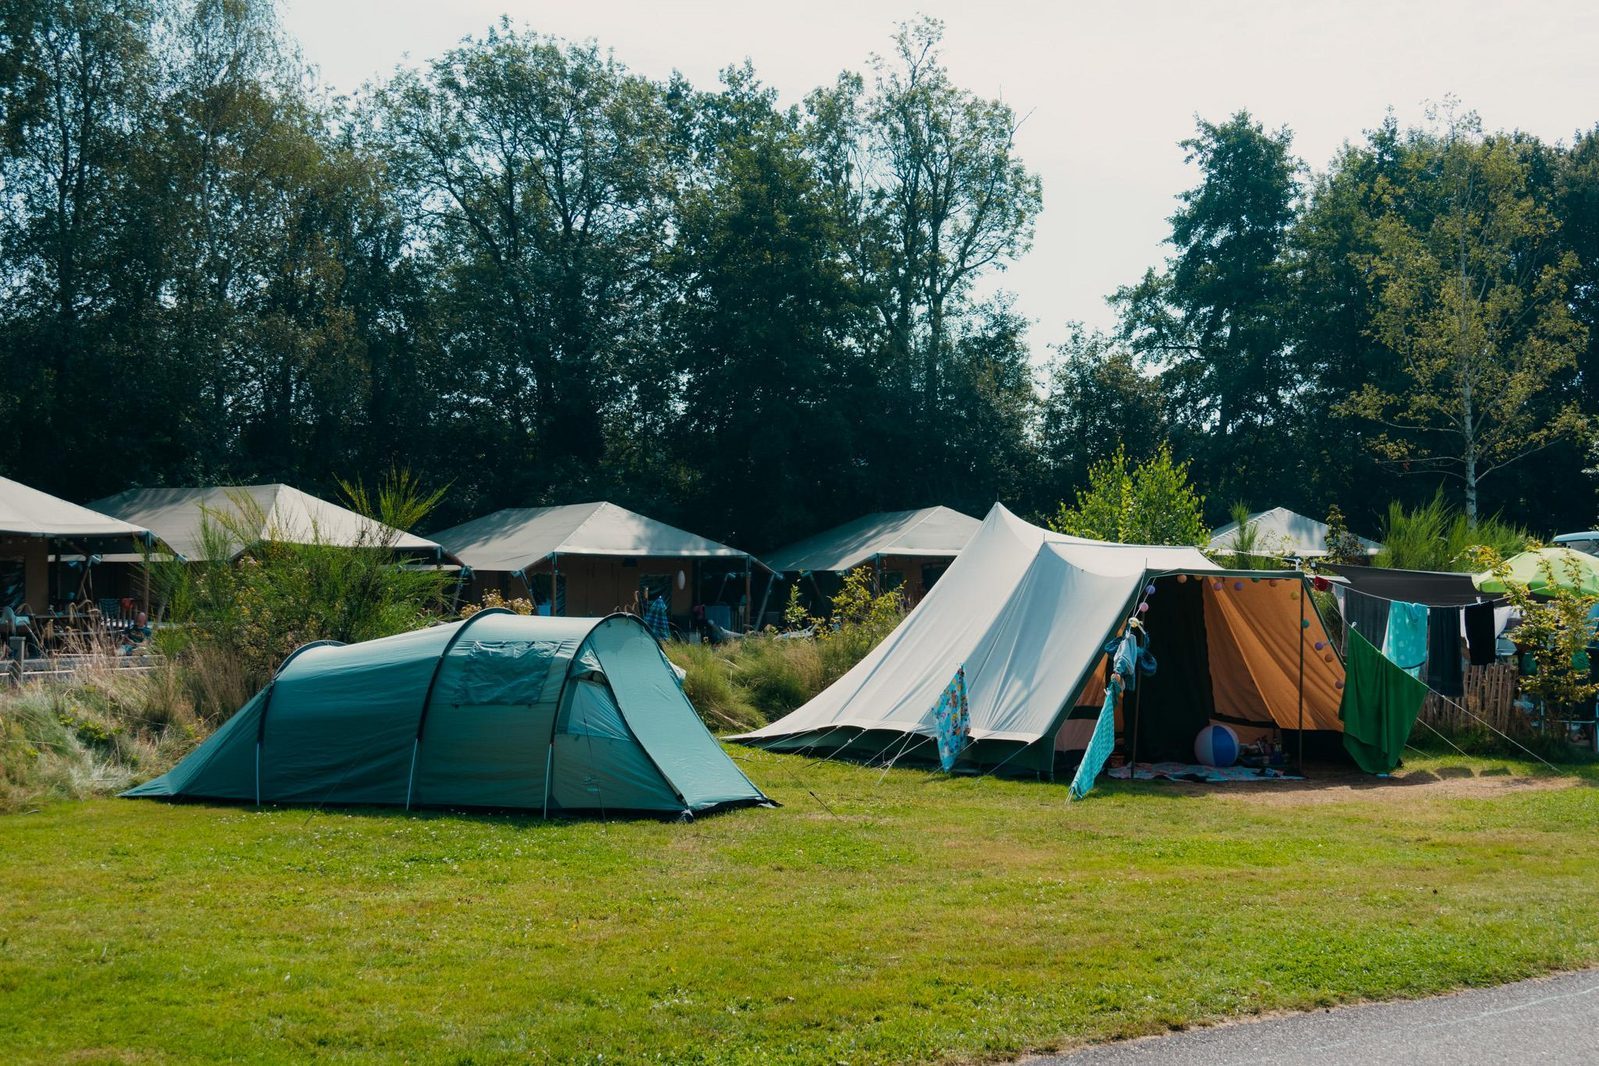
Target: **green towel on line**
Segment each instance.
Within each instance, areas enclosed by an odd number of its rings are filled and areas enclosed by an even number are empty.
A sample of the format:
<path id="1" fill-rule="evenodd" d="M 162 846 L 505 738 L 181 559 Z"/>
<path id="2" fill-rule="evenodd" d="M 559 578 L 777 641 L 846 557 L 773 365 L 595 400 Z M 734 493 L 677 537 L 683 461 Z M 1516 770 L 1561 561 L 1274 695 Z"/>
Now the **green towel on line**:
<path id="1" fill-rule="evenodd" d="M 1428 687 L 1390 660 L 1357 632 L 1350 629 L 1346 649 L 1346 681 L 1339 713 L 1344 727 L 1344 746 L 1359 767 L 1368 773 L 1384 774 L 1396 767 L 1420 709 L 1428 693 Z"/>

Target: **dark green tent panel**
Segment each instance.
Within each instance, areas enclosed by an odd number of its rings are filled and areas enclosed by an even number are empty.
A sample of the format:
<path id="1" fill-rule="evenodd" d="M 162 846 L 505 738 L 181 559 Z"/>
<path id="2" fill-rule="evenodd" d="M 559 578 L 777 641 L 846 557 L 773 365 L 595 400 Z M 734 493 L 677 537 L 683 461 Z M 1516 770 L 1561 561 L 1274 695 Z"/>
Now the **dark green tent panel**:
<path id="1" fill-rule="evenodd" d="M 460 622 L 355 645 L 320 644 L 304 647 L 283 664 L 273 681 L 200 747 L 165 775 L 128 791 L 126 796 L 233 800 L 266 803 L 321 803 L 534 809 L 544 811 L 692 813 L 769 801 L 736 767 L 696 716 L 658 644 L 637 618 L 623 614 L 600 619 L 528 617 L 494 609 Z"/>

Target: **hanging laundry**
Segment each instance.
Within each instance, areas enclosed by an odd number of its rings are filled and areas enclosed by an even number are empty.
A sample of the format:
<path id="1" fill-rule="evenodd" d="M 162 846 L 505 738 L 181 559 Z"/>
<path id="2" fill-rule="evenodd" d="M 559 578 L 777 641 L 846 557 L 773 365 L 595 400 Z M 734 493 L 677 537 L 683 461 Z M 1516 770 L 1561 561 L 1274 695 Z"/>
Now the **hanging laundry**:
<path id="1" fill-rule="evenodd" d="M 934 709 L 934 717 L 938 750 L 942 768 L 947 772 L 951 770 L 970 739 L 970 720 L 963 664 L 941 695 Z"/>
<path id="2" fill-rule="evenodd" d="M 1433 606 L 1428 611 L 1428 645 L 1426 669 L 1426 684 L 1441 695 L 1456 697 L 1464 695 L 1464 679 L 1461 644 L 1461 608 Z"/>
<path id="3" fill-rule="evenodd" d="M 1092 788 L 1115 746 L 1115 710 L 1117 700 L 1123 690 L 1122 682 L 1119 676 L 1113 675 L 1105 691 L 1105 698 L 1100 710 L 1094 731 L 1085 750 L 1069 788 L 1069 797 L 1074 800 L 1082 799 Z"/>
<path id="4" fill-rule="evenodd" d="M 1382 647 L 1383 654 L 1414 678 L 1420 679 L 1421 669 L 1427 658 L 1428 616 L 1429 608 L 1424 604 L 1397 602 L 1389 603 L 1387 632 Z"/>
<path id="5" fill-rule="evenodd" d="M 1346 681 L 1339 713 L 1344 726 L 1343 741 L 1345 748 L 1360 768 L 1368 773 L 1385 774 L 1398 765 L 1405 744 L 1428 692 L 1427 686 L 1408 674 L 1356 632 L 1350 632 L 1346 651 Z"/>
<path id="6" fill-rule="evenodd" d="M 1389 611 L 1389 604 L 1387 600 L 1351 588 L 1344 591 L 1344 617 L 1347 624 L 1359 632 L 1376 647 L 1382 647 L 1385 641 Z"/>
<path id="7" fill-rule="evenodd" d="M 1476 666 L 1490 665 L 1497 661 L 1495 611 L 1492 603 L 1481 603 L 1465 607 L 1463 612 L 1465 635 L 1469 651 L 1471 665 Z"/>

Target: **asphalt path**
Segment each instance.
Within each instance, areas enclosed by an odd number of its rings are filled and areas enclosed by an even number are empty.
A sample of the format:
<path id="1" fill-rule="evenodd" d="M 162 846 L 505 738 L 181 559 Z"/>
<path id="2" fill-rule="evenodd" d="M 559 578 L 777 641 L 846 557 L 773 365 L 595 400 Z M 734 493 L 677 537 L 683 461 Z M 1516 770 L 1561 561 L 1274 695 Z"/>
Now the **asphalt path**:
<path id="1" fill-rule="evenodd" d="M 1418 1066 L 1497 1066 L 1501 1064 L 1599 1064 L 1599 969 L 1419 1000 L 1359 1005 L 1231 1024 L 1092 1047 L 1069 1054 L 1025 1060 L 1027 1066 L 1239 1066 L 1270 1063 L 1276 1066 L 1327 1066 L 1387 1062 Z"/>

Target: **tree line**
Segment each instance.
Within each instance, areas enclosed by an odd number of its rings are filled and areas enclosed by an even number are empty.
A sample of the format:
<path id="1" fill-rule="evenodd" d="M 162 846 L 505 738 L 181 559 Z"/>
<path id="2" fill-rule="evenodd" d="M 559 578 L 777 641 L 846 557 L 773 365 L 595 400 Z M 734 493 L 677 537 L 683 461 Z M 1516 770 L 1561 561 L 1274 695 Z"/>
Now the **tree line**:
<path id="1" fill-rule="evenodd" d="M 134 485 L 285 480 L 319 492 L 400 467 L 447 492 L 434 520 L 443 525 L 502 507 L 606 498 L 749 548 L 764 549 L 870 510 L 943 503 L 980 514 L 997 498 L 1024 512 L 1048 513 L 1119 447 L 1135 461 L 1166 445 L 1191 467 L 1218 519 L 1235 500 L 1320 512 L 1338 503 L 1359 527 L 1396 499 L 1428 499 L 1444 480 L 1458 499 L 1545 530 L 1592 521 L 1587 449 L 1599 293 L 1599 131 L 1560 145 L 1482 129 L 1464 113 L 1409 131 L 1387 118 L 1315 174 L 1294 157 L 1288 130 L 1269 131 L 1245 113 L 1206 123 L 1182 147 L 1201 174 L 1173 216 L 1169 262 L 1112 295 L 1121 325 L 1107 334 L 1078 328 L 1056 352 L 1034 353 L 1025 319 L 985 280 L 1029 249 L 1044 190 L 1016 151 L 1017 112 L 956 85 L 939 57 L 941 27 L 928 19 L 902 25 L 881 57 L 787 104 L 747 64 L 728 67 L 715 87 L 638 76 L 597 44 L 564 42 L 506 22 L 345 98 L 321 90 L 266 0 L 17 0 L 0 13 L 0 446 L 6 474 L 80 501 Z"/>

